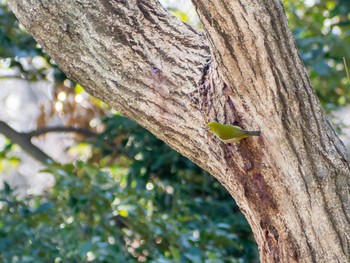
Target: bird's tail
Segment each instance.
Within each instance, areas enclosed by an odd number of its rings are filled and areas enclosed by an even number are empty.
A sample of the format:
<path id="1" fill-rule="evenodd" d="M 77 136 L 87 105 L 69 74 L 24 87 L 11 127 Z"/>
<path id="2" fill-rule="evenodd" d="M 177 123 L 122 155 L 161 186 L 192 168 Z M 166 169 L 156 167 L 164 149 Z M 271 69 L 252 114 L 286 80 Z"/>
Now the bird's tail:
<path id="1" fill-rule="evenodd" d="M 261 132 L 259 131 L 248 131 L 247 135 L 248 134 L 251 136 L 260 136 Z"/>

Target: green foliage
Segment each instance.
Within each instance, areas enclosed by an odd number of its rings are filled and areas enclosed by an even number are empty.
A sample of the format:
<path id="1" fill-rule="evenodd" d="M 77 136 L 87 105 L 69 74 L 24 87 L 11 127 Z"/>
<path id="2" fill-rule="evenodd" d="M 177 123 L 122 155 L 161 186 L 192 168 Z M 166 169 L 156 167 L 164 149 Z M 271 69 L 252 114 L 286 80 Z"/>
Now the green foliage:
<path id="1" fill-rule="evenodd" d="M 310 77 L 320 100 L 326 110 L 333 110 L 350 103 L 350 83 L 346 78 L 346 74 L 343 63 L 343 57 L 347 58 L 348 68 L 350 65 L 350 22 L 348 14 L 350 13 L 350 2 L 345 0 L 332 1 L 326 0 L 315 1 L 315 4 L 308 6 L 305 1 L 289 1 L 285 0 L 284 2 L 292 29 L 298 46 L 301 57 L 308 69 Z"/>
<path id="2" fill-rule="evenodd" d="M 38 46 L 32 36 L 24 33 L 23 29 L 19 27 L 19 23 L 11 11 L 7 7 L 6 3 L 0 3 L 0 25 L 1 23 L 0 31 L 0 51 L 1 57 L 6 57 L 13 58 L 17 56 L 21 57 L 28 56 L 32 57 L 38 55 L 42 55 L 42 49 L 38 47 Z"/>
<path id="3" fill-rule="evenodd" d="M 1 150 L 0 148 L 0 171 L 6 171 L 6 168 L 15 166 L 19 163 L 20 159 L 17 157 L 12 155 L 11 152 L 12 148 L 14 144 L 11 141 L 7 140 L 4 144 L 2 148 Z"/>

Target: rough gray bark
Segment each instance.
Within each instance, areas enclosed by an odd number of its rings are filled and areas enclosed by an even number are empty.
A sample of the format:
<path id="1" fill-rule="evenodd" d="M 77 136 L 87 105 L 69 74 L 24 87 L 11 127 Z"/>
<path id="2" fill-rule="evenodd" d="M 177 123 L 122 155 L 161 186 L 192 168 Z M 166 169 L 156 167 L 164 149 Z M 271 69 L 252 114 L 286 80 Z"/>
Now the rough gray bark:
<path id="1" fill-rule="evenodd" d="M 10 4 L 17 17 L 69 76 L 83 85 L 89 92 L 136 121 L 181 153 L 207 170 L 223 184 L 235 199 L 251 224 L 259 248 L 262 262 L 348 262 L 350 255 L 350 176 L 349 155 L 329 124 L 312 88 L 288 27 L 282 4 L 276 0 L 257 1 L 239 0 L 194 0 L 207 37 L 167 13 L 156 0 L 9 0 Z M 226 145 L 207 132 L 204 124 L 213 119 L 226 123 L 236 123 L 244 128 L 262 131 L 262 137 L 245 139 L 240 145 Z M 209 48 L 212 54 L 211 63 Z"/>

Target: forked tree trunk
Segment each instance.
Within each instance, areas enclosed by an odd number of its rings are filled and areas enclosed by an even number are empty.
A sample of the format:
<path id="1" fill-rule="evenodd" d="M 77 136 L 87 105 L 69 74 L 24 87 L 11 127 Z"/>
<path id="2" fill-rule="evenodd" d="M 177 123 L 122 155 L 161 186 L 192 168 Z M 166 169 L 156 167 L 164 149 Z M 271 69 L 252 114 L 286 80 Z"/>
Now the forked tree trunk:
<path id="1" fill-rule="evenodd" d="M 182 23 L 165 11 L 156 0 L 9 0 L 11 7 L 24 26 L 28 29 L 68 76 L 82 84 L 89 92 L 136 121 L 172 147 L 208 171 L 221 182 L 235 199 L 251 225 L 259 247 L 261 262 L 350 262 L 350 177 L 349 156 L 328 121 L 316 97 L 294 43 L 281 2 L 277 0 L 252 1 L 248 0 L 193 0 L 202 22 L 206 35 Z M 205 129 L 206 123 L 214 119 L 224 123 L 236 123 L 244 128 L 261 131 L 262 137 L 246 139 L 238 145 L 228 145 L 221 142 Z"/>

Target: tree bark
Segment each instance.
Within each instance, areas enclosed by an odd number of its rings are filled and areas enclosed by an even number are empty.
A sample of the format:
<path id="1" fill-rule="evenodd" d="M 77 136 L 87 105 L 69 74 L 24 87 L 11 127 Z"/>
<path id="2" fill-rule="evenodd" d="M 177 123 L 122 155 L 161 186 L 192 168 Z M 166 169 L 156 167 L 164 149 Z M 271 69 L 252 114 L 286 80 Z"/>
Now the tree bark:
<path id="1" fill-rule="evenodd" d="M 258 245 L 262 262 L 350 262 L 350 156 L 329 123 L 316 97 L 294 43 L 282 4 L 276 0 L 255 1 L 243 0 L 193 0 L 202 22 L 205 34 L 179 21 L 164 10 L 156 0 L 9 0 L 10 5 L 21 22 L 34 36 L 67 75 L 84 86 L 86 90 L 137 122 L 178 151 L 208 171 L 221 182 L 235 199 L 251 225 Z M 246 129 L 261 131 L 262 137 L 246 139 L 238 145 L 224 144 L 204 128 L 209 120 L 217 120 L 223 123 L 235 123 Z"/>

